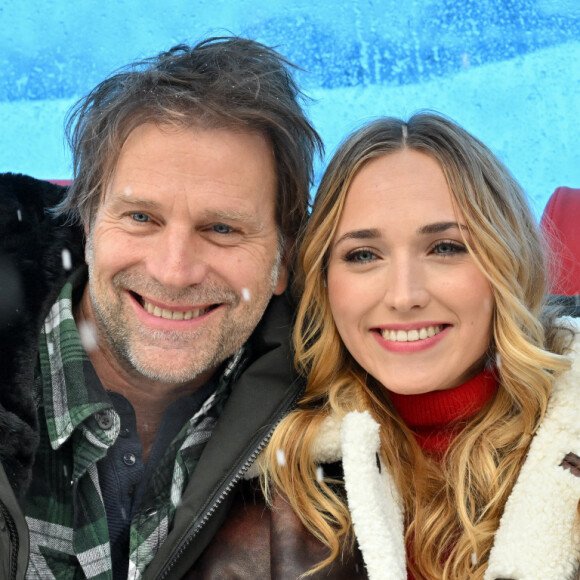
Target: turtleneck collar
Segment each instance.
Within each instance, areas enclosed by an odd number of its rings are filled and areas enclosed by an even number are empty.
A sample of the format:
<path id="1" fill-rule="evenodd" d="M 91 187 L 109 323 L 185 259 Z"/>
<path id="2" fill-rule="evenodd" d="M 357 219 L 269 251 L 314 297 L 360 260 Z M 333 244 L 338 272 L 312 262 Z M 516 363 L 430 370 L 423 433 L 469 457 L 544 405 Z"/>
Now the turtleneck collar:
<path id="1" fill-rule="evenodd" d="M 497 390 L 497 378 L 493 369 L 486 369 L 468 381 L 452 389 L 412 395 L 405 395 L 389 392 L 391 400 L 406 425 L 416 434 L 418 443 L 424 451 L 439 455 L 444 453 L 462 425 L 463 421 L 473 416 L 489 402 Z"/>

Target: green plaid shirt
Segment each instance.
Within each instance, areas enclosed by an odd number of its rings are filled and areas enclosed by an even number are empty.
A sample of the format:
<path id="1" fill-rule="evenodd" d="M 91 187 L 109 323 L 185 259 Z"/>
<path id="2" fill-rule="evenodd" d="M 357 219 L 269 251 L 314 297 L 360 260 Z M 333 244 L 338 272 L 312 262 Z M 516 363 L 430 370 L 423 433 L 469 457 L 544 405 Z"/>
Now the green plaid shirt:
<path id="1" fill-rule="evenodd" d="M 120 420 L 103 388 L 90 390 L 85 379 L 85 367 L 90 364 L 73 317 L 72 300 L 74 286 L 79 286 L 85 279 L 77 274 L 65 286 L 46 318 L 39 342 L 39 358 L 35 376 L 40 428 L 40 445 L 36 456 L 32 484 L 26 500 L 26 517 L 30 532 L 30 557 L 27 578 L 69 580 L 87 578 L 103 580 L 112 578 L 108 525 L 98 477 L 97 463 L 115 441 L 120 431 Z M 207 441 L 228 397 L 232 378 L 239 370 L 243 356 L 241 350 L 232 360 L 220 378 L 217 389 L 203 404 L 201 408 L 184 426 L 164 454 L 150 481 L 146 496 L 131 523 L 129 565 L 129 579 L 139 579 L 170 531 L 176 508 L 191 474 L 195 468 L 201 449 Z M 100 428 L 96 418 L 107 413 L 114 424 L 108 429 Z"/>

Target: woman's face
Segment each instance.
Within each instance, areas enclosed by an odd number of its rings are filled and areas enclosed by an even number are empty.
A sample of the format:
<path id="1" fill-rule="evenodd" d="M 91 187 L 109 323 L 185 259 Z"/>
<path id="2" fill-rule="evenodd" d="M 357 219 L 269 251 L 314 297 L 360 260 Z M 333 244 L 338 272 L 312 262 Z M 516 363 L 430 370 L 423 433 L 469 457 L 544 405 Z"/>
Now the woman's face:
<path id="1" fill-rule="evenodd" d="M 327 284 L 331 310 L 339 333 L 346 347 L 359 364 L 389 390 L 402 394 L 412 394 L 453 388 L 471 378 L 481 370 L 491 337 L 493 301 L 490 285 L 467 251 L 462 237 L 469 239 L 462 217 L 454 214 L 450 192 L 440 165 L 428 155 L 412 150 L 402 150 L 372 160 L 362 168 L 351 183 L 329 256 Z"/>

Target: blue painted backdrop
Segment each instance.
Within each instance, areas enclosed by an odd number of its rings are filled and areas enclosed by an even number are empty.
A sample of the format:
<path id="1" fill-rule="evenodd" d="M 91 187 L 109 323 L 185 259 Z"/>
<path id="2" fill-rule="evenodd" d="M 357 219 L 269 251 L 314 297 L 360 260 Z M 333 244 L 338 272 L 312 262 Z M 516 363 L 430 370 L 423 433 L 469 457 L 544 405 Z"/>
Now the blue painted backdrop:
<path id="1" fill-rule="evenodd" d="M 538 216 L 557 185 L 580 186 L 580 2 L 576 0 L 362 0 L 342 1 L 285 0 L 83 0 L 74 3 L 63 0 L 0 0 L 0 171 L 22 172 L 45 178 L 70 178 L 70 161 L 63 137 L 64 119 L 69 106 L 111 71 L 133 60 L 164 50 L 179 42 L 194 42 L 208 35 L 235 33 L 273 45 L 306 71 L 298 75 L 303 88 L 313 99 L 308 112 L 324 139 L 329 155 L 347 132 L 378 115 L 408 116 L 420 108 L 434 108 L 451 116 L 483 140 L 503 159 L 526 189 Z"/>

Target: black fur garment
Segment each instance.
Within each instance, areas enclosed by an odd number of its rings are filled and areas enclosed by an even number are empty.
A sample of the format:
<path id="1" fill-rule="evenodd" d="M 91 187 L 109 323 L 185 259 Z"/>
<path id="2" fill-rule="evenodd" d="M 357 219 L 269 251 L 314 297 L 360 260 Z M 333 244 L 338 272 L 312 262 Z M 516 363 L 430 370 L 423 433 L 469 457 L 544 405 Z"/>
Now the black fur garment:
<path id="1" fill-rule="evenodd" d="M 0 174 L 0 460 L 18 500 L 23 499 L 30 481 L 31 469 L 38 440 L 37 414 L 33 399 L 34 368 L 36 361 L 40 329 L 48 311 L 56 299 L 71 270 L 76 268 L 84 262 L 83 237 L 81 226 L 66 225 L 64 218 L 53 218 L 47 210 L 61 200 L 66 188 L 25 176 L 13 174 Z"/>

